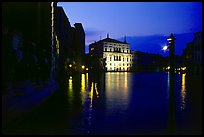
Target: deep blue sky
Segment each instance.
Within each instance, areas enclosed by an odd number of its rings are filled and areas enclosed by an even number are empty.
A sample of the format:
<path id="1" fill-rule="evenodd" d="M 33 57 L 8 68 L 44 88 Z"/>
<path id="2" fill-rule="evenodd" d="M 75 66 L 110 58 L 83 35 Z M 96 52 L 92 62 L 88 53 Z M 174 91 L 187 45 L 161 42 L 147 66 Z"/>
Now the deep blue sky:
<path id="1" fill-rule="evenodd" d="M 102 39 L 106 38 L 107 32 L 111 38 L 123 41 L 124 34 L 126 35 L 128 44 L 129 43 L 132 50 L 142 51 L 152 53 L 157 53 L 165 55 L 169 55 L 161 50 L 163 45 L 167 44 L 166 38 L 172 33 L 174 34 L 177 39 L 175 42 L 176 44 L 175 50 L 177 55 L 182 55 L 182 49 L 185 48 L 187 42 L 192 41 L 194 32 L 202 31 L 202 2 L 58 2 L 58 6 L 62 6 L 72 26 L 75 22 L 82 23 L 86 34 L 86 46 L 88 47 L 89 44 L 94 42 L 100 40 L 100 35 Z M 86 47 L 86 53 L 88 50 Z"/>

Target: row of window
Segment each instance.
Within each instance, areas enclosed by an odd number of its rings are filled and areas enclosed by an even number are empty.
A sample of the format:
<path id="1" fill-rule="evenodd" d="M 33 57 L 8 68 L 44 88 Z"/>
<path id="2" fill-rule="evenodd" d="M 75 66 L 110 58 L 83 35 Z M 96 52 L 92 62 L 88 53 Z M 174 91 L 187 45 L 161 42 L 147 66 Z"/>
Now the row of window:
<path id="1" fill-rule="evenodd" d="M 128 53 L 130 53 L 130 51 L 127 47 L 126 52 L 125 51 L 124 49 L 118 48 L 114 48 L 112 51 L 111 47 L 108 51 L 108 48 L 104 48 L 104 51 L 117 52 Z"/>
<path id="2" fill-rule="evenodd" d="M 131 68 L 132 64 L 124 64 L 126 63 L 120 64 L 119 62 L 118 66 L 130 66 Z M 117 64 L 113 63 L 114 64 L 111 63 L 107 64 L 106 62 L 106 66 L 117 66 Z"/>
<path id="3" fill-rule="evenodd" d="M 130 58 L 126 58 L 127 59 L 125 60 L 125 58 L 120 57 L 122 56 L 111 56 L 106 58 L 106 59 L 110 61 L 128 61 L 132 61 L 132 59 Z"/>

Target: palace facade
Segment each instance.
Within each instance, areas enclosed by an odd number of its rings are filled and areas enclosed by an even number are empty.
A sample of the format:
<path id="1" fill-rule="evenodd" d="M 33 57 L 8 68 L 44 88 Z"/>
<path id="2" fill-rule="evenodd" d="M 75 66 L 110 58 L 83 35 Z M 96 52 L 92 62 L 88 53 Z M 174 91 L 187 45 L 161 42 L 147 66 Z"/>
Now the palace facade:
<path id="1" fill-rule="evenodd" d="M 107 33 L 107 38 L 98 41 L 89 45 L 89 53 L 92 61 L 91 66 L 95 67 L 94 66 L 107 71 L 130 71 L 132 66 L 132 55 L 130 51 L 130 46 L 126 41 L 126 36 L 123 42 L 113 39 L 109 38 L 109 36 Z"/>

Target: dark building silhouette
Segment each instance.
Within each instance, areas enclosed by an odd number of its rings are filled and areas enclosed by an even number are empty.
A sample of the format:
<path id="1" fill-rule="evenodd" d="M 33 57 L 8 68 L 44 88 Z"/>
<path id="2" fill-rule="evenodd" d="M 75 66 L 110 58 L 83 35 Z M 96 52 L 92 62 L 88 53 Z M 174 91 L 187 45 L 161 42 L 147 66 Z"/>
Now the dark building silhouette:
<path id="1" fill-rule="evenodd" d="M 75 23 L 73 29 L 72 27 L 73 33 L 73 44 L 74 48 L 73 46 L 74 54 L 74 59 L 76 63 L 76 65 L 77 71 L 81 71 L 82 67 L 81 69 L 82 65 L 85 65 L 85 33 L 83 27 L 81 23 Z"/>
<path id="2" fill-rule="evenodd" d="M 48 80 L 50 75 L 51 59 L 51 2 L 2 2 L 2 37 L 3 35 L 2 44 L 2 50 L 3 76 L 4 86 L 9 83 L 19 81 L 29 80 L 34 81 L 39 81 L 39 79 L 44 81 Z"/>
<path id="3" fill-rule="evenodd" d="M 164 68 L 168 66 L 169 65 L 169 61 L 168 57 L 165 57 L 161 55 L 157 54 L 152 54 L 139 51 L 130 51 L 132 52 L 133 60 L 133 64 L 132 71 L 141 72 L 145 71 L 148 72 L 152 72 L 152 71 L 156 72 L 164 70 Z"/>
<path id="4" fill-rule="evenodd" d="M 40 104 L 58 90 L 64 88 L 63 84 L 66 82 L 66 71 L 71 63 L 75 67 L 78 63 L 81 70 L 83 62 L 82 59 L 84 58 L 85 34 L 81 23 L 75 24 L 75 28 L 73 29 L 62 7 L 57 7 L 57 2 L 2 2 L 2 44 L 1 48 L 2 64 L 2 100 L 3 107 L 2 112 L 3 116 L 2 118 L 3 132 L 7 132 L 10 127 L 9 125 L 13 125 L 17 119 L 22 117 L 34 107 Z"/>
<path id="5" fill-rule="evenodd" d="M 68 64 L 72 63 L 73 61 L 74 50 L 73 49 L 73 36 L 70 23 L 62 7 L 56 7 L 56 22 L 55 26 L 56 44 L 58 46 L 56 46 L 58 50 L 57 51 L 57 59 L 56 61 L 58 68 L 57 68 L 59 75 L 63 75 L 65 71 L 67 68 Z"/>
<path id="6" fill-rule="evenodd" d="M 68 18 L 65 13 L 62 7 L 57 7 L 56 10 L 56 22 L 55 30 L 56 40 L 56 47 L 59 48 L 58 54 L 57 57 L 57 67 L 60 76 L 68 71 L 74 71 L 81 72 L 82 68 L 82 65 L 84 65 L 85 51 L 85 33 L 83 27 L 81 23 L 75 23 L 73 28 L 71 25 Z"/>
<path id="7" fill-rule="evenodd" d="M 201 74 L 202 72 L 202 32 L 197 32 L 193 34 L 195 35 L 194 36 L 193 41 L 186 44 L 186 48 L 183 51 L 183 62 L 184 66 L 186 66 L 188 72 L 194 74 Z"/>

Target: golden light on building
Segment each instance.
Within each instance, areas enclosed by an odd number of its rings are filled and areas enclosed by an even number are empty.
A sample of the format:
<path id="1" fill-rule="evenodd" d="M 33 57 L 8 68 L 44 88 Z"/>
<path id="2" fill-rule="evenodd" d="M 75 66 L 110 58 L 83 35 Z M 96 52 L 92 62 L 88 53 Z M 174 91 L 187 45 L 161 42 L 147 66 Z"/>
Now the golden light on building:
<path id="1" fill-rule="evenodd" d="M 105 67 L 107 71 L 129 71 L 132 65 L 132 55 L 130 51 L 130 46 L 127 42 L 126 44 L 126 40 L 123 42 L 112 39 L 108 37 L 107 38 L 91 44 L 89 45 L 90 49 L 91 57 L 92 55 L 96 55 L 98 56 L 105 61 L 105 63 L 104 67 Z"/>

